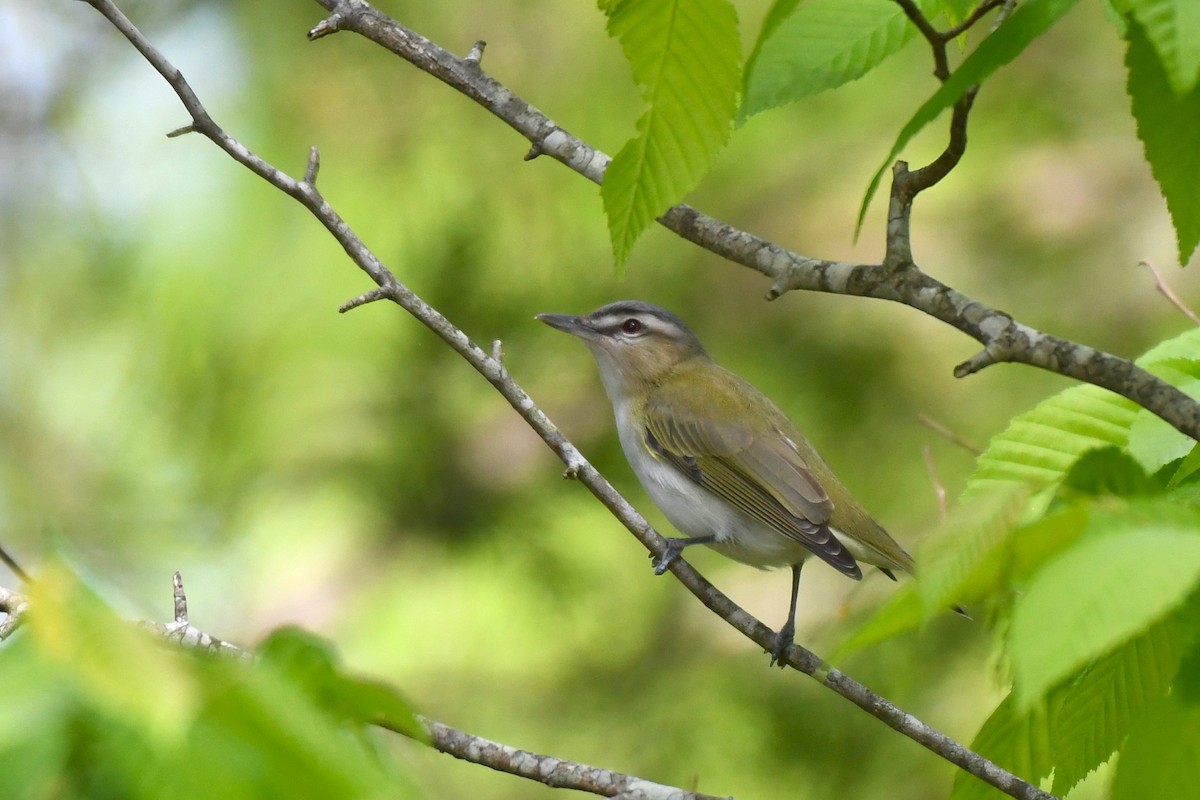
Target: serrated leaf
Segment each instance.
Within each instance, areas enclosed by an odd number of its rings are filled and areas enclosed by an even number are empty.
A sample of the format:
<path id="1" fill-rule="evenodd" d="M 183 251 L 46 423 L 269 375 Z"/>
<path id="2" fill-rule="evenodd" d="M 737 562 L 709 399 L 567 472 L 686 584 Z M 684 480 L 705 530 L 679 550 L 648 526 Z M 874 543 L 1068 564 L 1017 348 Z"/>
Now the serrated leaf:
<path id="1" fill-rule="evenodd" d="M 1007 429 L 994 437 L 976 463 L 976 468 L 963 495 L 969 497 L 998 483 L 1021 483 L 1036 491 L 1057 485 L 1083 453 L 1099 447 L 1123 446 L 1127 443 L 1128 431 L 1136 415 L 1137 406 L 1131 401 L 1093 385 L 1081 385 L 1064 390 L 1014 418 Z"/>
<path id="2" fill-rule="evenodd" d="M 1111 800 L 1145 800 L 1149 798 L 1170 798 L 1174 800 L 1197 800 L 1200 796 L 1200 782 L 1196 766 L 1200 763 L 1200 707 L 1164 700 L 1145 713 L 1134 728 L 1118 762 L 1112 785 Z"/>
<path id="3" fill-rule="evenodd" d="M 618 269 L 623 266 L 635 241 L 654 220 L 696 186 L 728 139 L 740 88 L 740 42 L 735 11 L 727 0 L 622 0 L 607 7 L 609 33 L 618 39 L 649 107 L 638 123 L 638 134 L 623 147 L 606 170 L 601 192 Z"/>
<path id="4" fill-rule="evenodd" d="M 1192 0 L 1135 0 L 1131 4 L 1132 15 L 1141 26 L 1158 55 L 1174 92 L 1178 96 L 1185 95 L 1195 87 L 1200 76 L 1200 4 Z"/>
<path id="5" fill-rule="evenodd" d="M 744 96 L 739 118 L 743 120 L 760 112 L 856 80 L 904 46 L 917 32 L 900 7 L 890 0 L 811 0 L 798 4 L 796 0 L 777 0 L 766 18 L 753 54 L 747 65 Z"/>
<path id="6" fill-rule="evenodd" d="M 1146 708 L 1167 694 L 1179 663 L 1179 642 L 1172 623 L 1165 622 L 1122 644 L 1117 650 L 1087 666 L 1070 680 L 1054 687 L 1044 703 L 1022 712 L 1012 693 L 1003 700 L 982 727 L 972 744 L 972 749 L 1026 779 L 1037 781 L 1054 772 L 1053 791 L 1062 795 L 1115 752 Z M 1002 793 L 962 772 L 956 778 L 952 800 L 973 800 L 985 798 L 998 800 Z"/>
<path id="7" fill-rule="evenodd" d="M 922 129 L 958 100 L 972 86 L 981 82 L 996 70 L 1012 61 L 1035 39 L 1044 32 L 1074 5 L 1077 0 L 1030 0 L 1019 5 L 1009 18 L 984 40 L 974 52 L 969 55 L 950 77 L 915 113 L 902 129 L 891 150 L 871 179 L 860 208 L 856 228 L 860 229 L 871 201 L 884 173 L 892 164 L 906 144 Z"/>
<path id="8" fill-rule="evenodd" d="M 1146 708 L 1167 694 L 1180 663 L 1179 637 L 1172 622 L 1164 622 L 1122 644 L 1118 649 L 1089 666 L 1072 680 L 1054 691 L 1048 704 L 1051 709 L 1051 744 L 1055 766 L 1052 790 L 1062 796 L 1120 748 L 1130 730 Z"/>
<path id="9" fill-rule="evenodd" d="M 1011 693 L 998 706 L 985 722 L 972 742 L 971 749 L 1035 785 L 1054 768 L 1049 744 L 1047 720 L 1042 712 L 1036 709 L 1026 712 L 1018 711 Z M 1006 796 L 995 788 L 963 770 L 956 771 L 951 800 L 998 800 Z"/>
<path id="10" fill-rule="evenodd" d="M 1195 190 L 1200 178 L 1200 86 L 1195 85 L 1185 94 L 1177 95 L 1171 85 L 1170 79 L 1141 25 L 1132 21 L 1128 27 L 1126 62 L 1128 72 L 1127 89 L 1146 159 L 1166 201 L 1176 232 L 1180 264 L 1186 264 L 1200 241 L 1200 194 Z"/>
<path id="11" fill-rule="evenodd" d="M 1015 673 L 1015 694 L 1020 708 L 1027 708 L 1047 694 L 1048 689 L 1090 661 L 1146 628 L 1188 598 L 1200 579 L 1200 535 L 1195 527 L 1153 523 L 1131 519 L 1124 530 L 1117 525 L 1105 533 L 1088 537 L 1050 562 L 1034 576 L 1015 605 L 1009 640 L 1009 650 Z"/>

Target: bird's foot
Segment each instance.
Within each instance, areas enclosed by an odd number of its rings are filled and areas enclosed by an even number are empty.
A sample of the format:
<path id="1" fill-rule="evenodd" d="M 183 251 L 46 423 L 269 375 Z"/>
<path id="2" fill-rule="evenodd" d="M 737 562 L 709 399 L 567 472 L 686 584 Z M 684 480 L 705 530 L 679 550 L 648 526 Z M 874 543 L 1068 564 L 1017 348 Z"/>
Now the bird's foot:
<path id="1" fill-rule="evenodd" d="M 650 557 L 653 563 L 655 575 L 661 575 L 669 568 L 670 564 L 680 556 L 684 548 L 692 542 L 688 539 L 665 537 L 666 546 L 660 558 L 651 553 Z"/>
<path id="2" fill-rule="evenodd" d="M 773 666 L 778 665 L 782 670 L 786 665 L 783 660 L 785 654 L 789 647 L 793 644 L 794 638 L 794 625 L 790 622 L 782 627 L 778 633 L 774 644 L 771 650 L 771 660 L 768 666 Z"/>

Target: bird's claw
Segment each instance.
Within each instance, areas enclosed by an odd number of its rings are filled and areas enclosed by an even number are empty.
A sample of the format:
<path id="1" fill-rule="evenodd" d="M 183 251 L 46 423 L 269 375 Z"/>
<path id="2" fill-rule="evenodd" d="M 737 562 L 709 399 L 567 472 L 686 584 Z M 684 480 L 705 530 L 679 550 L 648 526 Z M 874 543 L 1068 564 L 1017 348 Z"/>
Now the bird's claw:
<path id="1" fill-rule="evenodd" d="M 769 666 L 774 666 L 778 665 L 781 669 L 785 667 L 784 656 L 793 643 L 794 639 L 794 627 L 790 625 L 785 624 L 778 633 L 774 644 L 770 652 L 771 656 Z"/>
<path id="2" fill-rule="evenodd" d="M 665 538 L 666 546 L 660 557 L 652 553 L 650 557 L 653 563 L 655 575 L 662 575 L 669 567 L 681 554 L 685 545 L 683 541 L 673 538 Z"/>

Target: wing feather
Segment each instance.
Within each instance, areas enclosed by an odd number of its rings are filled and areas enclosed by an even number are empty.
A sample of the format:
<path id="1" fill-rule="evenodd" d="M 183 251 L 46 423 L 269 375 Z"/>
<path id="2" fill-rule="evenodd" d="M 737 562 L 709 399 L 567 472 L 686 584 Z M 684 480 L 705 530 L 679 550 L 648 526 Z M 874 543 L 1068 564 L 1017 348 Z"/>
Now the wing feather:
<path id="1" fill-rule="evenodd" d="M 655 453 L 674 464 L 691 479 L 748 516 L 794 540 L 843 573 L 856 578 L 862 575 L 856 561 L 828 527 L 834 509 L 830 498 L 790 437 L 776 428 L 759 434 L 737 421 L 748 418 L 743 414 L 728 415 L 736 421 L 716 423 L 702 416 L 686 404 L 665 404 L 660 393 L 646 405 L 646 442 Z M 730 398 L 708 398 L 719 402 Z"/>

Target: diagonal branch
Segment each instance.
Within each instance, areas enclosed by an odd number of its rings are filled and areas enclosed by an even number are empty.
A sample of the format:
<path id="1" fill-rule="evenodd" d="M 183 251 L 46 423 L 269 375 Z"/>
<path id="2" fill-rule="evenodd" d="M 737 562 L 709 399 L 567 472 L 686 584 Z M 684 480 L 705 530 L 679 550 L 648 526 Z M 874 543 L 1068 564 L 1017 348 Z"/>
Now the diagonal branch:
<path id="1" fill-rule="evenodd" d="M 1200 440 L 1200 405 L 1175 387 L 1140 368 L 1127 359 L 1041 332 L 929 276 L 908 258 L 881 264 L 861 264 L 833 261 L 800 254 L 710 217 L 684 203 L 666 210 L 658 221 L 671 231 L 721 257 L 759 272 L 773 280 L 766 299 L 773 300 L 792 289 L 871 297 L 902 303 L 936 318 L 978 341 L 985 349 L 955 368 L 955 377 L 964 377 L 993 364 L 1004 362 L 1023 363 L 1108 389 L 1150 410 L 1187 435 Z M 481 105 L 531 143 L 528 159 L 545 154 L 595 183 L 601 182 L 610 157 L 573 135 L 482 70 L 478 59 L 460 58 L 380 12 L 362 0 L 316 0 L 332 13 L 308 33 L 312 40 L 343 30 L 353 31 L 382 46 Z"/>
<path id="2" fill-rule="evenodd" d="M 192 117 L 195 132 L 205 135 L 226 153 L 302 204 L 342 244 L 350 258 L 380 287 L 351 302 L 350 306 L 385 298 L 397 303 L 442 339 L 490 383 L 567 466 L 567 472 L 577 478 L 653 555 L 662 556 L 666 542 L 576 449 L 507 372 L 498 356 L 501 348 L 494 342 L 491 356 L 442 315 L 400 282 L 374 255 L 318 192 L 315 183 L 319 160 L 316 148 L 312 148 L 305 179 L 299 182 L 262 159 L 218 128 L 177 69 L 170 64 L 110 0 L 85 0 L 117 27 L 169 82 Z M 1004 792 L 1022 800 L 1053 800 L 1051 796 L 936 730 L 838 670 L 829 667 L 812 652 L 793 643 L 779 661 L 805 673 L 922 746 Z M 705 605 L 762 648 L 770 651 L 776 634 L 709 583 L 683 559 L 676 558 L 669 567 L 673 575 Z M 477 64 L 459 60 L 442 51 L 454 66 L 478 71 Z M 319 27 L 337 29 L 337 13 Z M 358 0 L 354 0 L 355 8 L 370 8 Z"/>

